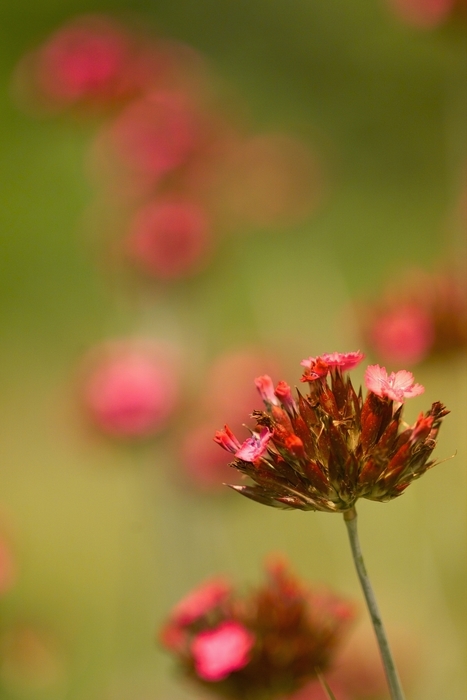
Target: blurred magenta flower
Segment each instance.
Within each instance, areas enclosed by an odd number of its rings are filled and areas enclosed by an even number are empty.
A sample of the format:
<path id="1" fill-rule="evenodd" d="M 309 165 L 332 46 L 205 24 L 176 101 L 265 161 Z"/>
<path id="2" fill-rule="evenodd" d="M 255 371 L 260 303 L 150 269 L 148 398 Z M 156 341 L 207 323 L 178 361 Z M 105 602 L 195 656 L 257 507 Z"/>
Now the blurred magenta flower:
<path id="1" fill-rule="evenodd" d="M 14 585 L 17 579 L 17 568 L 14 556 L 13 555 L 10 542 L 3 532 L 0 535 L 0 596 L 8 592 Z"/>
<path id="2" fill-rule="evenodd" d="M 174 654 L 179 667 L 190 679 L 222 696 L 238 700 L 248 700 L 278 697 L 294 691 L 330 667 L 344 635 L 354 617 L 354 606 L 347 601 L 326 590 L 307 587 L 296 578 L 282 561 L 274 560 L 266 566 L 267 581 L 262 586 L 244 593 L 228 585 L 220 578 L 220 596 L 218 591 L 219 581 L 214 579 L 201 586 L 175 607 L 162 629 L 160 637 L 162 644 Z M 193 611 L 193 599 L 198 616 L 180 616 L 180 609 Z M 197 601 L 201 598 L 204 605 L 198 606 Z"/>
<path id="3" fill-rule="evenodd" d="M 23 99 L 47 109 L 59 110 L 78 105 L 107 106 L 128 96 L 130 88 L 128 82 L 127 67 L 131 59 L 134 48 L 132 39 L 123 26 L 107 16 L 97 14 L 78 17 L 65 24 L 47 39 L 42 46 L 26 55 L 19 65 L 16 75 L 16 87 Z"/>
<path id="4" fill-rule="evenodd" d="M 126 438 L 144 438 L 155 434 L 164 428 L 177 406 L 179 395 L 178 377 L 174 365 L 165 348 L 155 342 L 135 339 L 110 341 L 94 349 L 85 360 L 82 371 L 81 396 L 83 407 L 90 420 L 99 430 L 113 437 Z"/>
<path id="5" fill-rule="evenodd" d="M 216 433 L 214 440 L 236 458 L 231 465 L 253 481 L 253 485 L 230 485 L 239 493 L 266 505 L 282 508 L 336 512 L 351 511 L 359 497 L 383 502 L 400 496 L 410 483 L 425 473 L 436 462 L 428 461 L 435 446 L 438 430 L 447 410 L 438 401 L 410 427 L 404 428 L 402 421 L 402 401 L 423 392 L 423 386 L 414 383 L 412 373 L 404 370 L 388 375 L 385 368 L 374 365 L 367 368 L 365 378 L 368 393 L 364 400 L 361 391 L 357 394 L 345 372 L 346 368 L 355 366 L 363 357 L 362 352 L 328 354 L 303 360 L 305 371 L 301 381 L 308 383 L 309 393 L 303 396 L 299 391 L 293 404 L 282 382 L 280 392 L 274 391 L 274 397 L 287 396 L 286 402 L 271 402 L 269 394 L 264 397 L 264 386 L 271 384 L 265 376 L 255 380 L 264 399 L 265 410 L 257 410 L 253 413 L 257 424 L 250 437 L 241 445 L 227 426 Z"/>
<path id="6" fill-rule="evenodd" d="M 400 277 L 396 286 L 391 282 L 383 291 L 379 298 L 367 303 L 363 302 L 358 307 L 363 334 L 369 346 L 379 358 L 386 362 L 412 365 L 434 356 L 441 356 L 463 349 L 467 346 L 467 291 L 465 280 L 454 270 L 446 270 L 432 273 L 416 270 L 409 271 Z"/>
<path id="7" fill-rule="evenodd" d="M 172 279 L 196 272 L 206 264 L 211 248 L 211 226 L 208 215 L 202 207 L 195 202 L 179 197 L 173 197 L 149 202 L 136 212 L 130 226 L 129 233 L 124 243 L 127 255 L 137 266 L 150 275 L 162 279 Z"/>
<path id="8" fill-rule="evenodd" d="M 467 3 L 463 0 L 389 0 L 390 4 L 398 15 L 405 21 L 415 26 L 422 28 L 432 28 L 444 22 L 458 10 L 463 11 L 467 8 Z"/>

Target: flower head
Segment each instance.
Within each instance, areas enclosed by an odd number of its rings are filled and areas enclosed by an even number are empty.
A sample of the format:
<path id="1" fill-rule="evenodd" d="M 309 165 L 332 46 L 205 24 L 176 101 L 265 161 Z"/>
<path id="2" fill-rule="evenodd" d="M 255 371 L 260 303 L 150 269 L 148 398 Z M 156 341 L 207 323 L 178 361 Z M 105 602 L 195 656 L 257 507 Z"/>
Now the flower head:
<path id="1" fill-rule="evenodd" d="M 229 674 L 242 668 L 248 664 L 250 652 L 255 642 L 255 636 L 242 625 L 234 621 L 226 621 L 213 629 L 200 632 L 194 639 L 191 646 L 196 671 L 199 676 L 208 681 L 217 681 L 225 679 Z"/>
<path id="2" fill-rule="evenodd" d="M 201 586 L 175 607 L 162 631 L 161 638 L 162 644 L 175 655 L 180 666 L 191 679 L 227 698 L 252 700 L 266 696 L 271 698 L 295 691 L 316 676 L 316 670 L 327 670 L 350 623 L 354 618 L 354 605 L 330 592 L 306 587 L 293 575 L 281 560 L 268 563 L 266 584 L 245 592 L 226 586 L 223 579 L 214 579 Z M 180 617 L 180 609 L 186 608 L 186 600 L 191 610 L 194 599 L 197 617 Z M 222 581 L 222 595 L 218 595 L 218 580 Z M 201 598 L 203 605 L 197 605 Z"/>
<path id="3" fill-rule="evenodd" d="M 365 384 L 369 390 L 381 397 L 387 397 L 397 402 L 403 402 L 405 398 L 410 398 L 418 395 L 424 392 L 424 386 L 414 383 L 413 374 L 405 370 L 401 370 L 396 373 L 392 372 L 388 375 L 386 369 L 377 365 L 370 365 L 365 372 Z"/>
<path id="4" fill-rule="evenodd" d="M 386 502 L 401 495 L 407 486 L 436 464 L 428 460 L 436 444 L 436 438 L 442 419 L 448 412 L 440 402 L 434 403 L 428 411 L 420 416 L 413 427 L 402 429 L 402 404 L 405 399 L 422 394 L 423 386 L 415 383 L 412 373 L 402 370 L 388 375 L 386 369 L 375 365 L 367 367 L 365 377 L 368 393 L 364 399 L 361 390 L 357 394 L 344 370 L 356 365 L 362 358 L 362 353 L 333 353 L 302 361 L 306 372 L 301 380 L 308 383 L 310 393 L 303 395 L 299 391 L 295 400 L 281 381 L 274 392 L 279 404 L 269 401 L 270 389 L 264 401 L 265 410 L 252 412 L 258 424 L 251 439 L 234 453 L 236 458 L 231 465 L 244 475 L 251 478 L 253 485 L 230 485 L 234 490 L 258 502 L 275 507 L 340 512 L 351 509 L 359 497 Z"/>

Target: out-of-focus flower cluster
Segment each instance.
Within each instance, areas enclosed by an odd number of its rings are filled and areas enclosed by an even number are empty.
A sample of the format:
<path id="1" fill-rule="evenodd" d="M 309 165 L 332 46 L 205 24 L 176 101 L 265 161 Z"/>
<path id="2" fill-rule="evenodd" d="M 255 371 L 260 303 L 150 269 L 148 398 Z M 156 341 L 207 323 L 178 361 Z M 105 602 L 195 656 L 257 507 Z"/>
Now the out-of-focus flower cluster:
<path id="1" fill-rule="evenodd" d="M 302 363 L 305 369 L 302 381 L 308 384 L 309 393 L 303 396 L 299 391 L 294 399 L 289 385 L 282 381 L 275 387 L 267 374 L 256 379 L 256 385 L 263 399 L 265 411 L 253 411 L 257 425 L 250 438 L 241 443 L 227 426 L 215 434 L 215 441 L 234 456 L 233 467 L 253 481 L 255 485 L 231 485 L 241 494 L 266 505 L 284 508 L 336 512 L 350 510 L 359 498 L 381 501 L 391 500 L 401 495 L 406 488 L 435 464 L 430 458 L 441 422 L 448 411 L 437 401 L 425 414 L 421 413 L 413 426 L 405 428 L 402 419 L 402 405 L 405 399 L 424 392 L 422 385 L 414 383 L 413 374 L 404 370 L 388 374 L 385 368 L 375 365 L 367 367 L 365 377 L 368 393 L 364 400 L 360 389 L 357 395 L 346 372 L 356 366 L 364 356 L 359 352 L 346 353 L 332 353 L 306 359 Z"/>
<path id="2" fill-rule="evenodd" d="M 467 288 L 465 276 L 463 278 L 453 270 L 442 271 L 430 274 L 421 270 L 413 270 L 394 283 L 388 284 L 379 298 L 370 302 L 360 304 L 359 313 L 363 335 L 367 344 L 378 358 L 386 362 L 414 365 L 428 358 L 447 355 L 463 350 L 467 347 Z"/>
<path id="3" fill-rule="evenodd" d="M 451 18 L 455 18 L 459 16 L 467 17 L 467 3 L 463 0 L 389 0 L 390 5 L 398 16 L 404 21 L 414 26 L 427 29 L 435 27 L 445 22 Z"/>
<path id="4" fill-rule="evenodd" d="M 132 27 L 105 15 L 86 15 L 72 20 L 60 28 L 41 45 L 23 58 L 15 73 L 14 87 L 18 102 L 30 109 L 48 114 L 65 113 L 75 118 L 86 114 L 101 119 L 88 159 L 90 174 L 97 187 L 98 201 L 94 208 L 97 227 L 108 231 L 105 241 L 105 259 L 156 280 L 172 280 L 197 273 L 205 267 L 211 257 L 218 235 L 226 231 L 288 223 L 307 216 L 315 205 L 320 190 L 315 163 L 304 143 L 280 134 L 253 135 L 239 117 L 223 105 L 213 89 L 214 82 L 202 57 L 188 46 L 152 35 L 136 25 Z"/>
<path id="5" fill-rule="evenodd" d="M 134 338 L 109 341 L 95 348 L 85 359 L 80 370 L 79 384 L 83 408 L 91 423 L 101 431 L 111 437 L 127 439 L 137 439 L 146 438 L 158 433 L 164 428 L 177 407 L 179 398 L 179 384 L 178 369 L 175 359 L 175 351 L 168 346 L 145 339 Z"/>
<path id="6" fill-rule="evenodd" d="M 201 585 L 174 607 L 160 634 L 162 643 L 175 657 L 180 668 L 188 678 L 222 696 L 238 700 L 252 700 L 267 697 L 271 698 L 294 692 L 319 673 L 327 671 L 354 616 L 354 609 L 351 603 L 327 591 L 307 587 L 294 576 L 282 562 L 275 561 L 268 564 L 266 584 L 242 594 L 228 580 L 221 578 L 212 579 Z"/>

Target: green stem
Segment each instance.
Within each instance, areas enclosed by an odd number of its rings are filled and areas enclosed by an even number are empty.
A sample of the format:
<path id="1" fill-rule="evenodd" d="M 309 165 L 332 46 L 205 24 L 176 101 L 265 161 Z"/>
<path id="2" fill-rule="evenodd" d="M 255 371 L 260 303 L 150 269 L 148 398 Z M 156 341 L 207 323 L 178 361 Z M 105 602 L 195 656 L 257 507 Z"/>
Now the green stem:
<path id="1" fill-rule="evenodd" d="M 357 514 L 354 507 L 349 510 L 344 512 L 344 518 L 347 528 L 354 562 L 365 598 L 379 646 L 381 655 L 392 700 L 404 700 L 404 696 L 400 681 L 393 659 L 384 627 L 376 600 L 366 569 L 361 551 L 357 528 Z"/>

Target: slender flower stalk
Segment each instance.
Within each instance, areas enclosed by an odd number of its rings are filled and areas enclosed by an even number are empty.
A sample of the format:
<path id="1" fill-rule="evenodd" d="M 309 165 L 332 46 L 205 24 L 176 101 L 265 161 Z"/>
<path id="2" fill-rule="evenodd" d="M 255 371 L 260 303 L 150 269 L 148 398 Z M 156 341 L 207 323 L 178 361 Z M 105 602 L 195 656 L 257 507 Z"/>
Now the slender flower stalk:
<path id="1" fill-rule="evenodd" d="M 355 507 L 353 507 L 344 513 L 344 520 L 347 527 L 352 554 L 354 562 L 365 598 L 379 647 L 392 700 L 404 700 L 404 695 L 398 674 L 395 665 L 374 592 L 366 569 L 359 541 L 357 525 L 357 513 Z"/>

